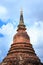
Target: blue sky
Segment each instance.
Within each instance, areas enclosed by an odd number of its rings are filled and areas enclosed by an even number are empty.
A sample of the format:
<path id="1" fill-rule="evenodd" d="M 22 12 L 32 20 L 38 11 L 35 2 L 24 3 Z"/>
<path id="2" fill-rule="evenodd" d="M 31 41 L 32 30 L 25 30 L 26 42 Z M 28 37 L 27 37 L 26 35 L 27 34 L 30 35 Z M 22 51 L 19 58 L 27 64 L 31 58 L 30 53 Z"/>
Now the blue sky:
<path id="1" fill-rule="evenodd" d="M 16 32 L 17 26 L 19 22 L 20 13 L 20 9 L 23 8 L 24 21 L 27 28 L 27 32 L 30 37 L 31 43 L 33 46 L 37 55 L 41 60 L 43 63 L 43 53 L 42 55 L 43 49 L 43 0 L 25 0 L 27 1 L 23 0 L 0 0 L 0 63 L 2 60 L 7 54 L 11 44 L 13 43 L 13 37 Z"/>

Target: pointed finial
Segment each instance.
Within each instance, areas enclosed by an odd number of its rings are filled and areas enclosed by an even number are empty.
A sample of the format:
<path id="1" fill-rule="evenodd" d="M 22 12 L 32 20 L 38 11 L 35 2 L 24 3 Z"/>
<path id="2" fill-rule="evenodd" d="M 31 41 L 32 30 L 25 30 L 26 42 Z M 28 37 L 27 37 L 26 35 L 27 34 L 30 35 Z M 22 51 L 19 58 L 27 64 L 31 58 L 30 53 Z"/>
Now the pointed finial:
<path id="1" fill-rule="evenodd" d="M 21 7 L 20 14 L 23 15 L 23 9 Z"/>
<path id="2" fill-rule="evenodd" d="M 21 7 L 20 16 L 20 20 L 19 24 L 22 25 L 24 25 L 23 13 L 23 9 Z"/>
<path id="3" fill-rule="evenodd" d="M 20 30 L 26 30 L 23 17 L 23 9 L 21 7 L 20 16 L 20 20 L 17 31 Z"/>

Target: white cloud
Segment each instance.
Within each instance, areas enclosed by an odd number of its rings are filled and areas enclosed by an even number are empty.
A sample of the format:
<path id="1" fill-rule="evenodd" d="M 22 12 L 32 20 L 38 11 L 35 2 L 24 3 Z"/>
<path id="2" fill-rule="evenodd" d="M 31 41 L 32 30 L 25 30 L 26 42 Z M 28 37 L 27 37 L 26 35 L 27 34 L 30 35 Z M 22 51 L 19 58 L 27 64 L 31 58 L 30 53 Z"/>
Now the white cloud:
<path id="1" fill-rule="evenodd" d="M 6 24 L 8 25 L 4 25 L 0 28 L 0 32 L 5 35 L 6 33 L 6 35 L 10 35 L 11 36 L 14 32 L 15 31 L 13 25 L 10 23 Z M 16 29 L 16 28 L 15 27 L 15 29 Z"/>
<path id="2" fill-rule="evenodd" d="M 0 6 L 0 19 L 5 19 L 7 14 L 8 14 L 8 11 L 6 7 L 2 6 Z"/>
<path id="3" fill-rule="evenodd" d="M 32 45 L 33 43 L 34 45 L 37 41 L 37 36 L 38 34 L 36 29 L 31 29 L 30 27 L 29 33 Z M 35 33 L 35 31 L 36 31 L 36 32 Z"/>
<path id="4" fill-rule="evenodd" d="M 0 14 L 6 14 L 7 11 L 5 7 L 1 6 L 0 7 Z"/>
<path id="5" fill-rule="evenodd" d="M 33 22 L 35 23 L 30 27 L 31 28 L 27 27 L 27 31 L 30 37 L 31 43 L 33 46 L 37 55 L 38 55 L 42 62 L 43 62 L 43 57 L 42 59 L 43 55 L 42 52 L 43 52 L 42 48 L 43 50 L 43 22 L 41 21 L 37 22 Z"/>
<path id="6" fill-rule="evenodd" d="M 30 35 L 31 43 L 33 44 L 37 43 L 37 42 L 39 38 L 39 37 L 43 37 L 43 22 L 34 22 L 34 24 L 30 27 L 31 28 L 27 27 L 28 34 Z"/>

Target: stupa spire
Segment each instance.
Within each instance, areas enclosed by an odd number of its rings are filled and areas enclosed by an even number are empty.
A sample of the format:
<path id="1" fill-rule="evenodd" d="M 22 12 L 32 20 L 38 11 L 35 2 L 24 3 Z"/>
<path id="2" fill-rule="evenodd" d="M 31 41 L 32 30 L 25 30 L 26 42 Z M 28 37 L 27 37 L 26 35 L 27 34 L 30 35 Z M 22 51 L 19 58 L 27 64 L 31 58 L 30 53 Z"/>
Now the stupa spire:
<path id="1" fill-rule="evenodd" d="M 23 13 L 23 10 L 21 8 L 20 15 L 20 20 L 19 25 L 24 25 Z"/>
<path id="2" fill-rule="evenodd" d="M 20 30 L 26 30 L 24 22 L 23 14 L 23 10 L 21 8 L 20 15 L 20 19 L 17 31 Z"/>

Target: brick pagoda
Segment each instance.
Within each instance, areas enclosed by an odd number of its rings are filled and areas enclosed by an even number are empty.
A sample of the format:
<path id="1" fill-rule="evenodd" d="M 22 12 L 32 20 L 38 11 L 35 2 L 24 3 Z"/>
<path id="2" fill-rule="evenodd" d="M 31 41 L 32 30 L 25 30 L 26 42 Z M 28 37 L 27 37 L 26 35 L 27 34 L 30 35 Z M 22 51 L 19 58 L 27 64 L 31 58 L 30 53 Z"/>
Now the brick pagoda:
<path id="1" fill-rule="evenodd" d="M 17 33 L 14 35 L 13 40 L 13 44 L 11 44 L 11 47 L 9 51 L 8 52 L 7 56 L 3 59 L 2 64 L 3 65 L 41 65 L 40 59 L 39 58 L 36 54 L 33 48 L 31 43 L 30 42 L 30 38 L 26 31 L 26 27 L 24 23 L 23 14 L 22 10 L 20 13 L 20 21 L 18 26 Z"/>

